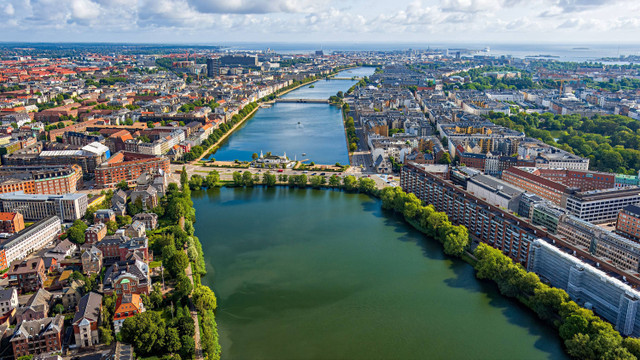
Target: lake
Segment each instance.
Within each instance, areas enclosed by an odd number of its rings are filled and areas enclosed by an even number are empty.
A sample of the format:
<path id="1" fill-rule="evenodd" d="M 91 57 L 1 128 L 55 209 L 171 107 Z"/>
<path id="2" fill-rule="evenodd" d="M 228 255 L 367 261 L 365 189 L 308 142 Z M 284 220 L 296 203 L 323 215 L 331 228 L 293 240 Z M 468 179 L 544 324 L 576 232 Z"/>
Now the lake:
<path id="1" fill-rule="evenodd" d="M 217 320 L 224 359 L 567 359 L 555 330 L 541 322 L 531 311 L 500 295 L 493 284 L 476 280 L 472 267 L 466 263 L 443 255 L 441 245 L 411 228 L 401 218 L 381 209 L 380 201 L 363 195 L 326 190 L 275 188 L 224 188 L 192 192 L 197 215 L 196 234 L 202 243 L 208 270 L 201 282 L 212 287 L 218 298 Z"/>
<path id="2" fill-rule="evenodd" d="M 210 158 L 225 161 L 241 160 L 249 162 L 253 153 L 270 152 L 275 155 L 286 155 L 291 159 L 303 160 L 307 159 L 316 163 L 333 165 L 337 162 L 347 165 L 349 161 L 341 110 L 337 107 L 326 104 L 276 103 L 272 107 L 259 109 L 253 117 L 231 135 Z M 346 91 L 358 81 L 351 80 L 319 80 L 313 84 L 313 89 L 306 85 L 282 96 L 288 98 L 326 99 L 340 91 Z M 375 69 L 370 66 L 342 71 L 336 75 L 340 77 L 367 76 L 373 74 Z"/>

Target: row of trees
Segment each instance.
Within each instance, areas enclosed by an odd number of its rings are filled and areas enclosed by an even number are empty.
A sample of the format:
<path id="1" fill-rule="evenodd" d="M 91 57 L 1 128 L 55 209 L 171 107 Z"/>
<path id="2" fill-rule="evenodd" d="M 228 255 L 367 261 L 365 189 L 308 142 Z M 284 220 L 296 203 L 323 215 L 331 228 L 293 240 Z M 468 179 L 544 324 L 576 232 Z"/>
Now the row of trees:
<path id="1" fill-rule="evenodd" d="M 516 298 L 531 309 L 541 318 L 557 327 L 566 347 L 568 354 L 575 358 L 587 360 L 594 359 L 624 359 L 631 360 L 640 357 L 640 339 L 632 338 L 623 338 L 610 324 L 594 314 L 593 311 L 583 308 L 571 300 L 564 290 L 551 287 L 542 283 L 537 275 L 526 271 L 520 264 L 516 264 L 499 250 L 481 242 L 473 253 L 476 260 L 474 267 L 478 278 L 494 281 L 503 295 Z M 381 190 L 382 207 L 402 214 L 407 221 L 428 236 L 436 239 L 442 243 L 446 254 L 458 257 L 464 255 L 470 244 L 469 237 L 466 227 L 452 225 L 445 213 L 435 211 L 432 205 L 425 206 L 414 194 L 407 194 L 398 187 Z"/>
<path id="2" fill-rule="evenodd" d="M 635 359 L 640 356 L 640 339 L 632 338 L 623 338 L 613 326 L 596 315 L 590 310 L 581 307 L 573 301 L 569 300 L 569 296 L 564 290 L 551 287 L 541 282 L 536 274 L 528 272 L 519 264 L 515 264 L 499 250 L 493 248 L 486 244 L 480 243 L 474 252 L 477 262 L 475 266 L 477 278 L 494 281 L 503 295 L 516 298 L 533 310 L 542 319 L 551 323 L 559 329 L 559 335 L 564 341 L 568 354 L 575 358 L 587 360 L 594 359 Z"/>
<path id="3" fill-rule="evenodd" d="M 232 116 L 232 117 L 228 122 L 220 124 L 219 128 L 213 131 L 214 132 L 198 146 L 194 146 L 189 153 L 184 154 L 183 160 L 189 162 L 201 157 L 202 153 L 218 142 L 228 131 L 241 121 L 257 107 L 257 103 L 252 102 L 240 110 L 238 114 Z"/>
<path id="4" fill-rule="evenodd" d="M 192 175 L 190 181 L 189 179 L 188 185 L 191 190 L 199 190 L 203 188 L 211 188 L 215 187 L 219 185 L 220 177 L 219 173 L 215 170 L 209 172 L 206 176 L 202 176 L 197 174 Z"/>
<path id="5" fill-rule="evenodd" d="M 206 272 L 202 248 L 198 238 L 194 234 L 195 211 L 191 199 L 191 188 L 199 182 L 205 183 L 212 180 L 196 176 L 189 181 L 185 170 L 180 177 L 181 188 L 174 184 L 168 186 L 166 195 L 154 212 L 159 213 L 159 224 L 170 224 L 154 231 L 150 238 L 150 247 L 162 262 L 164 269 L 164 279 L 173 289 L 168 296 L 162 296 L 159 287 L 155 287 L 151 295 L 142 297 L 148 311 L 125 320 L 121 333 L 123 340 L 132 344 L 138 355 L 147 356 L 166 354 L 163 358 L 181 359 L 194 357 L 195 352 L 194 334 L 196 325 L 188 308 L 191 296 L 194 305 L 200 316 L 201 334 L 201 344 L 205 355 L 211 359 L 219 359 L 220 355 L 217 328 L 213 311 L 218 307 L 215 295 L 211 289 L 200 284 L 200 277 Z M 190 264 L 192 269 L 193 284 L 185 272 Z M 208 176 L 215 177 L 213 184 L 217 184 L 219 177 L 216 171 Z"/>
<path id="6" fill-rule="evenodd" d="M 579 115 L 556 115 L 549 113 L 537 114 L 539 113 L 528 114 L 520 113 L 516 115 L 509 116 L 493 113 L 487 116 L 492 122 L 515 130 L 522 131 L 528 136 L 539 139 L 550 145 L 556 146 L 580 156 L 589 158 L 591 168 L 599 171 L 635 174 L 640 168 L 640 122 L 625 116 L 615 115 L 596 116 L 589 118 Z"/>
<path id="7" fill-rule="evenodd" d="M 428 236 L 436 239 L 443 244 L 445 253 L 452 256 L 461 257 L 469 245 L 469 238 L 466 227 L 453 225 L 448 219 L 447 215 L 443 212 L 437 212 L 432 205 L 424 206 L 420 200 L 413 194 L 407 194 L 399 187 L 387 187 L 381 191 L 380 195 L 383 209 L 393 210 L 398 213 L 403 215 L 405 219 Z"/>
<path id="8" fill-rule="evenodd" d="M 349 151 L 352 152 L 356 151 L 358 147 L 358 143 L 360 139 L 357 137 L 356 132 L 355 125 L 353 117 L 349 116 L 345 121 L 345 127 L 347 138 L 348 143 Z M 350 109 L 348 104 L 343 104 L 343 113 L 347 115 Z"/>
<path id="9" fill-rule="evenodd" d="M 264 173 L 261 180 L 258 174 L 254 175 L 248 171 L 243 173 L 237 172 L 232 173 L 234 186 L 243 187 L 251 187 L 257 185 L 263 185 L 268 187 L 272 187 L 279 183 L 291 187 L 305 188 L 309 186 L 313 188 L 320 188 L 325 187 L 340 188 L 351 192 L 356 191 L 377 196 L 377 190 L 375 181 L 369 178 L 357 178 L 351 175 L 341 178 L 334 174 L 327 180 L 326 176 L 316 175 L 308 176 L 304 174 L 296 175 L 292 175 L 280 174 L 276 175 L 269 172 Z"/>
<path id="10" fill-rule="evenodd" d="M 542 87 L 541 85 L 533 81 L 529 73 L 523 72 L 523 70 L 512 67 L 504 66 L 502 67 L 484 67 L 471 69 L 467 71 L 458 73 L 456 75 L 465 77 L 468 76 L 471 81 L 461 85 L 450 84 L 445 86 L 445 90 L 452 90 L 455 85 L 462 89 L 475 90 L 506 89 L 537 89 Z M 497 76 L 483 76 L 486 72 L 501 71 L 517 72 L 521 75 L 514 77 L 502 77 L 499 80 Z"/>

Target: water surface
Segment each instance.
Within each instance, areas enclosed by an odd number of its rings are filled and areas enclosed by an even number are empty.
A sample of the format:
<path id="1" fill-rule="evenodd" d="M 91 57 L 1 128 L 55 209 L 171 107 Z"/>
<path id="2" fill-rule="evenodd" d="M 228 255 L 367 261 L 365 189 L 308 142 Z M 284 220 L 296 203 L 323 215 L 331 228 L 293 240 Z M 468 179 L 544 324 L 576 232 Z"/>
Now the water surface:
<path id="1" fill-rule="evenodd" d="M 252 153 L 269 152 L 279 155 L 286 155 L 291 159 L 303 160 L 307 159 L 318 164 L 348 164 L 349 158 L 340 108 L 327 104 L 295 103 L 277 103 L 269 108 L 261 108 L 246 124 L 231 135 L 210 158 L 226 161 L 240 160 L 244 161 L 251 160 Z M 306 85 L 282 96 L 286 98 L 326 99 L 340 91 L 346 91 L 358 81 L 350 80 L 319 80 L 313 84 L 313 89 Z M 340 77 L 367 76 L 373 73 L 375 69 L 370 66 L 342 71 L 336 75 Z"/>
<path id="2" fill-rule="evenodd" d="M 197 213 L 196 234 L 202 242 L 209 273 L 202 281 L 214 289 L 218 298 L 217 318 L 224 359 L 566 359 L 555 331 L 538 320 L 532 312 L 501 296 L 493 285 L 478 281 L 470 264 L 444 257 L 440 245 L 407 226 L 401 219 L 381 210 L 379 201 L 362 195 L 323 190 L 255 189 L 224 188 L 193 193 Z"/>

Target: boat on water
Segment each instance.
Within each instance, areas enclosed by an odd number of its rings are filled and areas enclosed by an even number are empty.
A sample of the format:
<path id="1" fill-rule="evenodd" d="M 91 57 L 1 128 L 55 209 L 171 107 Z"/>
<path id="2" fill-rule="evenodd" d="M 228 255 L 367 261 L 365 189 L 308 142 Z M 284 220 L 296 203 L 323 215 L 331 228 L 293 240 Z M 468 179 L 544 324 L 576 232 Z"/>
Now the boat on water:
<path id="1" fill-rule="evenodd" d="M 315 86 L 313 84 L 308 87 L 310 88 L 315 88 Z"/>
<path id="2" fill-rule="evenodd" d="M 302 153 L 302 156 L 306 156 L 307 154 L 306 153 Z"/>

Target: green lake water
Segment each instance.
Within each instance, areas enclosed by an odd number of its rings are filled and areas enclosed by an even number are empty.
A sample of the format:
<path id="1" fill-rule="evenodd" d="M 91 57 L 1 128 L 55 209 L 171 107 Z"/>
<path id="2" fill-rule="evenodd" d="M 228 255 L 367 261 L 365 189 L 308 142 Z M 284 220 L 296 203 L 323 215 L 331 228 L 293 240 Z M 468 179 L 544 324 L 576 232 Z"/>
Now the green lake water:
<path id="1" fill-rule="evenodd" d="M 470 264 L 444 256 L 439 243 L 423 236 L 393 214 L 381 210 L 380 202 L 367 196 L 327 190 L 269 189 L 243 189 L 224 188 L 192 193 L 197 213 L 196 234 L 202 243 L 209 274 L 201 280 L 213 288 L 218 298 L 217 320 L 224 359 L 566 359 L 555 331 L 537 319 L 534 314 L 517 303 L 501 296 L 493 284 L 478 281 Z"/>

